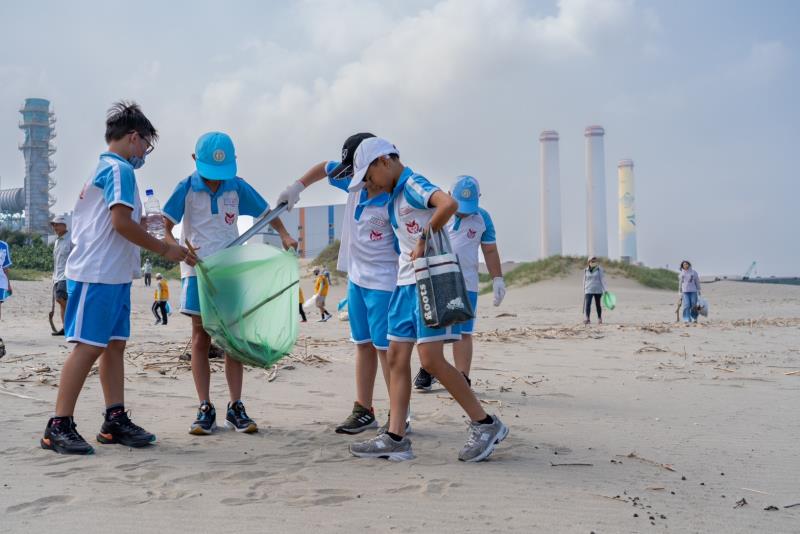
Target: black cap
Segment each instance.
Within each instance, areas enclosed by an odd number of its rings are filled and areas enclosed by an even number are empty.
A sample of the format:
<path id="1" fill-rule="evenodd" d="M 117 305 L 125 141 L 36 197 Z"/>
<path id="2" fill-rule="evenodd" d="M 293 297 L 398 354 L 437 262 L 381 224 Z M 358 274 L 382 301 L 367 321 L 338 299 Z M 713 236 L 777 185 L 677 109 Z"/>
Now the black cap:
<path id="1" fill-rule="evenodd" d="M 352 176 L 353 172 L 353 161 L 354 155 L 359 145 L 364 139 L 376 137 L 373 133 L 356 133 L 347 138 L 343 145 L 342 149 L 341 162 L 331 171 L 330 176 L 336 178 L 343 178 L 347 176 Z"/>

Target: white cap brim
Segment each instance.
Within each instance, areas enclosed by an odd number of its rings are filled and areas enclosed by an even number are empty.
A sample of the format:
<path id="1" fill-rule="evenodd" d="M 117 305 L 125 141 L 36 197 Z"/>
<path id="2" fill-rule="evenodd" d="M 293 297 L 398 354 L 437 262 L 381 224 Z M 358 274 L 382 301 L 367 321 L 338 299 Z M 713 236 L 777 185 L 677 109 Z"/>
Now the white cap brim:
<path id="1" fill-rule="evenodd" d="M 348 187 L 348 191 L 357 191 L 363 187 L 364 179 L 369 166 L 376 160 L 381 157 L 392 154 L 397 154 L 399 157 L 399 152 L 395 146 L 385 139 L 378 137 L 374 137 L 363 140 L 357 149 L 354 158 L 354 175 Z"/>

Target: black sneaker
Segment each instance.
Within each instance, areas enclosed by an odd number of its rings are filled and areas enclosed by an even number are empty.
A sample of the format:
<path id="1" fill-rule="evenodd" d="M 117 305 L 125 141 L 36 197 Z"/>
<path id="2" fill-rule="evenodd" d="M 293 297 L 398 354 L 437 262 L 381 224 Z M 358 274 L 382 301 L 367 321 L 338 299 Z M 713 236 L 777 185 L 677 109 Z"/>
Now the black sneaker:
<path id="1" fill-rule="evenodd" d="M 65 331 L 63 328 L 59 330 L 59 331 L 51 333 L 52 336 L 63 336 L 65 335 Z"/>
<path id="2" fill-rule="evenodd" d="M 59 418 L 52 418 L 49 420 L 42 439 L 40 440 L 40 444 L 43 449 L 52 450 L 57 453 L 62 454 L 89 455 L 94 453 L 94 448 L 86 442 L 84 438 L 77 432 L 75 423 L 72 417 L 63 417 Z"/>
<path id="3" fill-rule="evenodd" d="M 190 429 L 190 434 L 197 435 L 210 435 L 216 428 L 216 412 L 214 406 L 207 401 L 203 401 L 199 407 L 196 419 Z"/>
<path id="4" fill-rule="evenodd" d="M 258 431 L 257 425 L 246 413 L 244 405 L 241 401 L 236 401 L 234 404 L 228 403 L 225 424 L 226 427 L 236 430 L 236 432 L 245 433 L 254 433 Z"/>
<path id="5" fill-rule="evenodd" d="M 433 385 L 437 380 L 423 368 L 421 366 L 414 380 L 414 387 L 419 390 L 430 391 Z"/>
<path id="6" fill-rule="evenodd" d="M 120 444 L 128 447 L 137 448 L 146 446 L 156 441 L 156 436 L 148 432 L 131 421 L 128 412 L 121 410 L 107 415 L 105 420 L 97 437 L 97 441 L 103 444 Z"/>
<path id="7" fill-rule="evenodd" d="M 369 428 L 373 428 L 377 427 L 377 422 L 374 416 L 374 411 L 364 407 L 357 402 L 355 402 L 351 413 L 342 424 L 336 427 L 335 432 L 342 434 L 358 434 Z"/>

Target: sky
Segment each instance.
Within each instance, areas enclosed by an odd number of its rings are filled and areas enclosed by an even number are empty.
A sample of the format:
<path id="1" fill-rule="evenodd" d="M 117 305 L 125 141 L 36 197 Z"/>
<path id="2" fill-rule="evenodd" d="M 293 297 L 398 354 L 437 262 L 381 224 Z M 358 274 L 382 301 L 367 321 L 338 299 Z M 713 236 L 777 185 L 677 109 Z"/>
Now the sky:
<path id="1" fill-rule="evenodd" d="M 791 0 L 766 2 L 590 0 L 370 0 L 235 2 L 140 0 L 121 12 L 120 3 L 41 1 L 35 9 L 22 2 L 4 4 L 0 21 L 0 188 L 21 187 L 24 173 L 18 111 L 25 97 L 50 98 L 57 117 L 55 212 L 69 212 L 104 147 L 104 117 L 109 104 L 121 98 L 136 100 L 160 132 L 160 143 L 137 175 L 141 189 L 152 187 L 164 203 L 177 182 L 194 171 L 190 157 L 197 137 L 209 130 L 227 131 L 236 142 L 239 173 L 271 201 L 290 183 L 317 162 L 338 159 L 344 138 L 357 131 L 371 131 L 396 143 L 404 163 L 446 190 L 461 173 L 476 176 L 482 187 L 481 205 L 493 215 L 503 260 L 533 260 L 539 255 L 539 133 L 547 128 L 559 131 L 564 253 L 586 254 L 585 126 L 599 123 L 605 128 L 605 167 L 610 257 L 618 257 L 616 161 L 627 157 L 635 161 L 638 259 L 648 265 L 675 268 L 682 259 L 690 259 L 700 274 L 742 274 L 754 260 L 761 275 L 800 275 L 800 243 L 796 223 L 800 189 L 796 160 L 800 138 L 800 31 L 800 3 Z M 320 183 L 303 193 L 303 205 L 344 202 L 344 194 Z"/>

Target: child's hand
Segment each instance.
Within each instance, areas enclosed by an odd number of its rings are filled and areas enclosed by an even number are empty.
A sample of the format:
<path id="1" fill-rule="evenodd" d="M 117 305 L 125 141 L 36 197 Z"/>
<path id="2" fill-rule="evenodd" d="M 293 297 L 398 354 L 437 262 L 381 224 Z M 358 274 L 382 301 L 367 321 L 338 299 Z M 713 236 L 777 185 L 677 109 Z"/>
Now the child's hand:
<path id="1" fill-rule="evenodd" d="M 298 246 L 298 243 L 291 235 L 287 234 L 281 237 L 282 244 L 285 250 L 293 249 L 297 250 Z"/>
<path id="2" fill-rule="evenodd" d="M 191 266 L 195 265 L 197 261 L 197 256 L 192 252 L 186 248 L 179 245 L 168 244 L 163 256 L 167 259 L 173 262 L 184 262 Z"/>
<path id="3" fill-rule="evenodd" d="M 422 239 L 419 239 L 415 247 L 411 252 L 410 257 L 411 261 L 424 257 L 425 253 L 426 241 Z"/>

